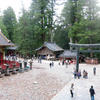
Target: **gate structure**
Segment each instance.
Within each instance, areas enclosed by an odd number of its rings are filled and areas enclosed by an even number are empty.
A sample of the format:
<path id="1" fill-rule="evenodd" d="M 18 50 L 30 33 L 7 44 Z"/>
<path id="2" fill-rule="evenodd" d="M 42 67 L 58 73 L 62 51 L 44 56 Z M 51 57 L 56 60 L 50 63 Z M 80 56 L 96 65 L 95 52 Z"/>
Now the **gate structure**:
<path id="1" fill-rule="evenodd" d="M 92 53 L 96 52 L 100 53 L 100 44 L 81 44 L 69 43 L 70 47 L 71 47 L 72 51 L 76 51 L 77 52 L 76 61 L 76 70 L 78 73 L 79 69 L 79 53 L 81 52 L 88 53 Z M 88 50 L 80 50 L 80 48 L 84 48 Z M 92 50 L 92 48 L 95 48 L 95 50 Z"/>

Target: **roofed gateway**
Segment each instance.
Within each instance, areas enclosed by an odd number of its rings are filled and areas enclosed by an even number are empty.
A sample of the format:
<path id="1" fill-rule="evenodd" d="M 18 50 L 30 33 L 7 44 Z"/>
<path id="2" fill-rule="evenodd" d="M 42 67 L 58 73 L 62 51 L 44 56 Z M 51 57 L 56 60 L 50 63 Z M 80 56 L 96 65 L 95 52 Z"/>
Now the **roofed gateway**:
<path id="1" fill-rule="evenodd" d="M 86 53 L 89 52 L 90 54 L 91 52 L 100 52 L 100 44 L 75 44 L 75 43 L 69 43 L 71 48 L 72 47 L 72 51 L 76 51 L 77 52 L 77 56 L 76 56 L 77 62 L 76 62 L 76 70 L 78 72 L 79 69 L 79 52 L 86 52 Z M 88 48 L 87 50 L 80 50 L 80 48 Z M 94 48 L 98 50 L 91 50 L 90 48 Z M 74 49 L 73 49 L 74 48 Z M 89 50 L 88 50 L 89 49 Z"/>
<path id="2" fill-rule="evenodd" d="M 61 54 L 64 50 L 55 43 L 47 42 L 46 42 L 42 45 L 44 46 L 39 47 L 41 48 L 36 49 L 38 55 L 44 57 L 42 58 L 46 58 L 48 56 L 52 57 L 57 58 L 59 54 Z"/>

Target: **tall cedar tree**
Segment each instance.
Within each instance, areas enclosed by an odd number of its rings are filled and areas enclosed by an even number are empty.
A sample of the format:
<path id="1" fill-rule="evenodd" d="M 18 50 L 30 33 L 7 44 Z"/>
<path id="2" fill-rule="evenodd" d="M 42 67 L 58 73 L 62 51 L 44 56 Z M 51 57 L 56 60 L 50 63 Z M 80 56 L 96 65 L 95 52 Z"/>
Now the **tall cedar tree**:
<path id="1" fill-rule="evenodd" d="M 35 25 L 33 27 L 37 36 L 39 36 L 36 38 L 40 41 L 40 45 L 42 42 L 43 44 L 45 40 L 46 41 L 50 40 L 50 37 L 51 39 L 49 32 L 50 34 L 50 30 L 52 30 L 53 22 L 53 18 L 54 14 L 53 16 L 54 13 L 53 8 L 54 4 L 54 0 L 33 0 L 33 1 L 30 8 L 31 19 L 34 21 L 32 21 Z"/>
<path id="2" fill-rule="evenodd" d="M 16 25 L 17 21 L 16 20 L 16 16 L 13 9 L 10 7 L 8 7 L 7 10 L 4 10 L 3 22 L 6 27 L 8 35 L 8 38 L 12 41 L 14 42 L 13 35 L 14 37 Z"/>
<path id="3" fill-rule="evenodd" d="M 65 5 L 65 7 L 63 11 L 63 16 L 65 20 L 65 23 L 64 24 L 68 26 L 70 26 L 66 28 L 69 29 L 69 37 L 73 39 L 72 40 L 71 42 L 82 43 L 95 43 L 96 41 L 96 36 L 100 35 L 98 34 L 99 30 L 98 21 L 100 22 L 98 17 L 97 16 L 98 12 L 96 2 L 95 0 L 81 1 L 83 0 L 68 0 Z"/>
<path id="4" fill-rule="evenodd" d="M 34 44 L 33 40 L 32 27 L 31 29 L 30 19 L 29 12 L 28 12 L 24 9 L 23 8 L 22 15 L 19 19 L 19 21 L 18 28 L 19 26 L 18 30 L 20 34 L 20 40 L 19 44 L 20 52 L 25 55 L 28 54 L 32 53 L 33 45 L 34 47 L 33 42 Z"/>
<path id="5" fill-rule="evenodd" d="M 7 32 L 6 27 L 3 22 L 3 16 L 0 16 L 0 28 L 3 34 L 7 37 L 8 37 L 8 33 Z"/>

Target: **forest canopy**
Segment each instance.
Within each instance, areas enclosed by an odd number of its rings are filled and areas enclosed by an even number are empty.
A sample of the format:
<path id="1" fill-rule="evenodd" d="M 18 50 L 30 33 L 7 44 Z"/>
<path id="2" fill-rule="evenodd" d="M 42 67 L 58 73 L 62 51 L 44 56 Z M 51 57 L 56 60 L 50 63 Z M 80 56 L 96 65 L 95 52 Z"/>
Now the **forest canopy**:
<path id="1" fill-rule="evenodd" d="M 98 6 L 97 5 L 97 0 L 66 0 L 65 4 L 60 17 L 55 21 L 54 18 L 56 16 L 55 11 L 56 0 L 32 0 L 32 2 L 29 10 L 25 10 L 23 6 L 22 13 L 22 14 L 17 21 L 15 13 L 12 7 L 8 7 L 8 8 L 4 10 L 4 12 L 2 16 L 0 16 L 0 27 L 2 31 L 10 40 L 16 44 L 19 48 L 20 53 L 25 54 L 30 53 L 28 54 L 32 54 L 36 48 L 40 47 L 45 41 L 51 42 L 55 42 L 56 43 L 60 46 L 65 49 L 69 49 L 69 42 L 78 43 L 100 43 L 100 13 L 99 11 L 100 7 Z"/>

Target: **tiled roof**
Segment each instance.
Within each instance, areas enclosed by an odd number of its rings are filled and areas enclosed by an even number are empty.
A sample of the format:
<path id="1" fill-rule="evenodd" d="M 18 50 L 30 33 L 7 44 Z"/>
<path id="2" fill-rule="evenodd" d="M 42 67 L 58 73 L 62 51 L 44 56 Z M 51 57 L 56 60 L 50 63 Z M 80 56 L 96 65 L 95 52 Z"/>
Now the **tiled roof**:
<path id="1" fill-rule="evenodd" d="M 55 43 L 47 42 L 45 42 L 44 45 L 37 49 L 36 48 L 37 51 L 43 48 L 44 47 L 46 47 L 52 51 L 62 51 L 64 50 Z"/>
<path id="2" fill-rule="evenodd" d="M 14 45 L 11 41 L 6 38 L 2 32 L 0 32 L 0 46 L 14 46 Z"/>
<path id="3" fill-rule="evenodd" d="M 18 48 L 18 46 L 15 46 L 11 47 L 7 47 L 8 50 L 17 50 Z"/>
<path id="4" fill-rule="evenodd" d="M 45 42 L 44 45 L 45 46 L 49 48 L 50 50 L 55 51 L 62 51 L 64 50 L 55 43 L 53 43 Z"/>
<path id="5" fill-rule="evenodd" d="M 62 54 L 59 55 L 59 57 L 76 57 L 76 52 L 73 52 L 69 50 L 65 50 Z"/>

